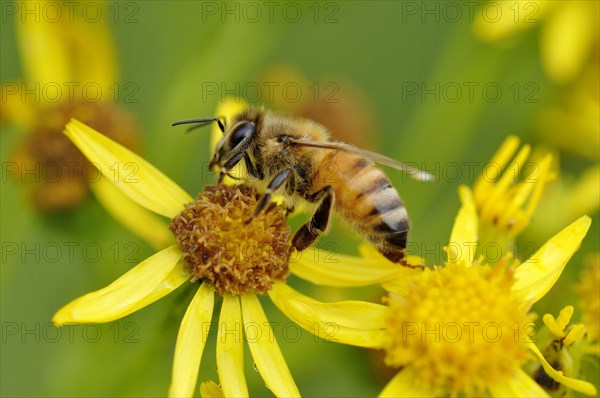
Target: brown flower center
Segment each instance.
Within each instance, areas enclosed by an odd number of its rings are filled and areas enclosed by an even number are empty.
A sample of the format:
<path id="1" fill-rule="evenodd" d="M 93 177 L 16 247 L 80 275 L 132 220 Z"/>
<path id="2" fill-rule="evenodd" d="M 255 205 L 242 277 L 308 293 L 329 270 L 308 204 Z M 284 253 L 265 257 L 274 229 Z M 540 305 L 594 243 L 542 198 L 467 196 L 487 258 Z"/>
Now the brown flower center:
<path id="1" fill-rule="evenodd" d="M 131 114 L 112 104 L 100 103 L 80 102 L 62 103 L 43 110 L 37 115 L 35 124 L 27 134 L 26 142 L 11 156 L 20 174 L 16 176 L 21 182 L 32 182 L 36 184 L 32 194 L 34 203 L 39 210 L 51 211 L 71 208 L 82 202 L 88 192 L 87 183 L 99 179 L 99 174 L 90 162 L 63 133 L 63 129 L 71 118 L 75 118 L 87 124 L 117 142 L 138 153 L 140 145 L 140 137 L 137 124 Z"/>
<path id="2" fill-rule="evenodd" d="M 251 218 L 258 202 L 256 190 L 245 185 L 233 186 L 220 185 L 207 187 L 194 202 L 189 203 L 182 212 L 172 220 L 170 227 L 183 253 L 182 257 L 193 280 L 201 280 L 208 281 L 220 295 L 227 293 L 238 295 L 253 292 L 264 294 L 269 290 L 275 280 L 283 280 L 287 276 L 290 253 L 290 230 L 286 220 L 285 211 L 282 206 L 271 204 L 257 217 Z"/>

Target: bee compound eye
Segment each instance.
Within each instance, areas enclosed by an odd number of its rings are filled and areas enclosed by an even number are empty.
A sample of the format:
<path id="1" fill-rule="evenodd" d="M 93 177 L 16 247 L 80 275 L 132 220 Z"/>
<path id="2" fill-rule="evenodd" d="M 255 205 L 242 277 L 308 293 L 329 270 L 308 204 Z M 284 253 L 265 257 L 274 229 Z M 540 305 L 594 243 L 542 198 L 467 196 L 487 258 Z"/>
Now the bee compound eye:
<path id="1" fill-rule="evenodd" d="M 230 140 L 231 148 L 235 148 L 246 138 L 254 133 L 256 128 L 254 124 L 250 122 L 243 122 L 236 126 L 231 136 Z"/>

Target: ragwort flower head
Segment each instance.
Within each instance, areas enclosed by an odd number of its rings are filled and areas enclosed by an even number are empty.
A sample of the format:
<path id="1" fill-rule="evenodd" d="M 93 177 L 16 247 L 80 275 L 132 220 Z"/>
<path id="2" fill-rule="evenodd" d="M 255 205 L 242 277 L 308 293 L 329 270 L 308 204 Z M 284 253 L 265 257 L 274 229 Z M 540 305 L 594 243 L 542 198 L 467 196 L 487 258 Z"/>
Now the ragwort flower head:
<path id="1" fill-rule="evenodd" d="M 11 156 L 17 167 L 15 175 L 18 181 L 30 185 L 33 204 L 39 210 L 46 212 L 71 209 L 82 203 L 89 193 L 88 183 L 97 177 L 90 163 L 62 132 L 65 124 L 73 117 L 105 133 L 115 141 L 135 151 L 139 151 L 141 140 L 137 123 L 133 116 L 115 103 L 120 95 L 115 51 L 106 21 L 87 21 L 79 15 L 74 15 L 72 20 L 63 17 L 58 21 L 30 18 L 16 22 L 18 47 L 26 81 L 7 83 L 10 89 L 3 104 L 2 121 L 14 125 L 24 133 L 24 140 Z M 48 5 L 57 8 L 58 15 L 69 15 L 68 5 L 61 2 L 40 1 L 35 5 L 43 9 Z"/>
<path id="2" fill-rule="evenodd" d="M 459 192 L 460 196 L 472 196 L 478 219 L 476 226 L 479 232 L 474 242 L 479 242 L 479 250 L 477 254 L 482 254 L 481 249 L 490 244 L 499 247 L 501 254 L 508 252 L 518 236 L 529 224 L 542 195 L 544 188 L 552 177 L 550 171 L 552 157 L 549 153 L 545 155 L 538 161 L 529 159 L 531 150 L 530 146 L 526 145 L 519 149 L 519 138 L 512 136 L 506 139 L 483 170 L 481 174 L 474 184 L 472 191 L 467 186 L 461 186 Z"/>
<path id="3" fill-rule="evenodd" d="M 282 206 L 273 204 L 251 220 L 257 197 L 255 192 L 247 187 L 226 184 L 208 188 L 195 200 L 168 178 L 143 159 L 78 121 L 74 120 L 67 126 L 65 133 L 101 172 L 112 171 L 90 187 L 113 216 L 160 250 L 106 287 L 78 298 L 58 311 L 52 321 L 57 324 L 113 321 L 132 313 L 160 299 L 188 281 L 195 281 L 200 285 L 183 318 L 176 344 L 170 396 L 191 396 L 194 392 L 202 355 L 209 331 L 204 326 L 211 323 L 215 292 L 223 296 L 217 339 L 217 369 L 224 396 L 248 396 L 243 364 L 243 339 L 230 330 L 247 330 L 249 326 L 264 325 L 259 334 L 246 339 L 257 368 L 267 385 L 276 396 L 295 396 L 299 394 L 257 296 L 266 292 L 277 307 L 286 309 L 288 300 L 301 295 L 285 283 L 288 271 L 315 283 L 337 286 L 364 286 L 394 279 L 398 274 L 411 271 L 386 261 L 372 261 L 336 254 L 335 261 L 325 262 L 314 259 L 313 255 L 293 253 L 294 259 L 290 259 L 289 231 Z M 224 104 L 216 113 L 227 117 L 241 108 L 239 104 Z M 137 172 L 133 178 L 127 173 L 126 164 L 136 163 Z M 164 222 L 157 215 L 169 218 L 175 239 Z M 317 301 L 313 312 L 320 312 Z"/>
<path id="4" fill-rule="evenodd" d="M 217 360 L 219 376 L 227 396 L 248 396 L 243 367 L 243 339 L 226 331 L 241 330 L 240 325 L 261 325 L 266 329 L 254 338 L 247 340 L 257 367 L 269 387 L 278 396 L 295 396 L 299 394 L 276 341 L 270 339 L 273 333 L 255 293 L 263 293 L 271 285 L 286 278 L 289 258 L 289 228 L 285 222 L 284 211 L 280 206 L 272 205 L 252 222 L 245 225 L 250 206 L 256 203 L 256 194 L 247 188 L 222 186 L 210 188 L 195 201 L 184 191 L 152 166 L 136 155 L 74 119 L 67 127 L 65 133 L 85 155 L 103 170 L 109 165 L 123 165 L 133 162 L 139 167 L 135 181 L 125 181 L 127 173 L 116 173 L 117 181 L 105 178 L 96 190 L 101 194 L 118 191 L 113 199 L 131 208 L 131 201 L 146 209 L 136 209 L 133 214 L 141 214 L 141 222 L 148 219 L 145 213 L 149 210 L 172 219 L 172 227 L 180 244 L 172 244 L 142 262 L 105 288 L 78 298 L 58 311 L 52 321 L 59 325 L 76 322 L 106 322 L 123 317 L 161 298 L 187 281 L 197 280 L 201 283 L 183 319 L 177 340 L 170 396 L 192 396 L 195 385 L 208 331 L 204 326 L 211 323 L 215 290 L 223 295 L 217 346 Z M 214 247 L 213 253 L 222 255 L 220 263 L 208 247 L 205 258 L 196 251 L 197 245 L 210 245 L 202 231 L 209 237 L 222 236 L 212 243 L 224 247 Z M 224 250 L 227 242 L 237 247 L 251 246 L 257 259 L 249 259 L 245 252 Z M 199 269 L 197 260 L 214 268 L 210 272 Z M 155 242 L 165 242 L 160 232 Z M 137 225 L 136 232 L 148 226 Z M 242 227 L 248 228 L 246 232 L 240 233 Z M 273 265 L 276 271 L 268 271 Z"/>
<path id="5" fill-rule="evenodd" d="M 540 56 L 542 65 L 549 78 L 557 84 L 566 84 L 579 74 L 589 60 L 593 58 L 598 45 L 598 3 L 593 1 L 543 1 L 490 2 L 486 4 L 475 20 L 473 26 L 475 34 L 482 40 L 495 42 L 510 43 L 510 39 L 518 33 L 540 26 Z"/>

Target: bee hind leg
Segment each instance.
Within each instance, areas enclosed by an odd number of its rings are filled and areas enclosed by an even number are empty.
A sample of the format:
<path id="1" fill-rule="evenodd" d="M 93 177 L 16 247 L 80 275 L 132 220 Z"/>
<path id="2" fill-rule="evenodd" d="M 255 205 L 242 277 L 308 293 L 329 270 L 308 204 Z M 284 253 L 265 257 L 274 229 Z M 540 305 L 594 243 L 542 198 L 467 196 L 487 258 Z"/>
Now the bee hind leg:
<path id="1" fill-rule="evenodd" d="M 307 200 L 312 202 L 321 201 L 316 211 L 310 221 L 302 226 L 296 233 L 293 238 L 292 243 L 296 250 L 301 251 L 310 246 L 316 239 L 321 232 L 325 231 L 329 220 L 334 199 L 334 193 L 331 186 L 326 186 L 325 188 L 312 194 Z"/>

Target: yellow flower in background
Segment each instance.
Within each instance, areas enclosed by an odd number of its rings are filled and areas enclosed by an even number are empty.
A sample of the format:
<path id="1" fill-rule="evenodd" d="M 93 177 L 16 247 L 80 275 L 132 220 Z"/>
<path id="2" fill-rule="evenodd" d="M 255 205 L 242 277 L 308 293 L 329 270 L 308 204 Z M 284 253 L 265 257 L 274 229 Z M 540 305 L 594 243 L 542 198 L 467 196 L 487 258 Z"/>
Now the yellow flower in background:
<path id="1" fill-rule="evenodd" d="M 535 124 L 540 140 L 547 145 L 555 147 L 572 154 L 597 162 L 600 158 L 600 126 L 598 122 L 600 118 L 600 93 L 598 89 L 600 82 L 600 66 L 597 60 L 588 65 L 581 75 L 571 84 L 566 92 L 561 94 L 556 100 L 542 108 L 535 117 Z"/>
<path id="2" fill-rule="evenodd" d="M 481 248 L 491 245 L 498 248 L 499 256 L 493 255 L 498 259 L 511 247 L 517 237 L 529 224 L 547 183 L 551 178 L 550 167 L 552 160 L 551 154 L 547 154 L 538 161 L 528 159 L 531 151 L 530 145 L 525 145 L 517 152 L 519 141 L 518 137 L 511 136 L 505 140 L 475 182 L 472 191 L 466 186 L 462 186 L 459 190 L 463 203 L 471 197 L 478 216 L 478 240 Z"/>
<path id="3" fill-rule="evenodd" d="M 97 188 L 111 200 L 110 192 L 119 191 L 113 198 L 113 212 L 121 206 L 132 211 L 119 211 L 120 219 L 138 234 L 156 235 L 154 242 L 164 240 L 165 225 L 158 231 L 147 231 L 145 214 L 149 211 L 172 219 L 171 228 L 179 244 L 172 244 L 142 262 L 105 288 L 78 298 L 58 311 L 53 319 L 54 324 L 109 322 L 132 313 L 163 297 L 187 281 L 202 281 L 183 319 L 177 341 L 170 392 L 170 396 L 191 396 L 195 388 L 198 371 L 212 316 L 215 291 L 223 296 L 217 344 L 217 359 L 219 379 L 225 396 L 248 396 L 243 363 L 243 330 L 257 368 L 268 386 L 276 396 L 295 396 L 299 394 L 256 294 L 270 293 L 279 285 L 295 291 L 284 282 L 290 268 L 291 272 L 338 286 L 360 286 L 392 279 L 404 270 L 396 265 L 337 255 L 334 262 L 315 260 L 311 254 L 298 255 L 290 259 L 289 229 L 280 206 L 273 206 L 248 225 L 244 224 L 256 205 L 256 195 L 242 186 L 221 186 L 208 189 L 195 201 L 173 182 L 140 157 L 74 119 L 67 125 L 65 133 L 103 174 L 116 164 L 119 168 L 118 179 L 112 181 L 113 174 L 107 173 Z M 276 305 L 286 307 L 286 297 L 271 296 Z M 135 164 L 137 172 L 133 176 L 126 174 L 126 164 Z M 220 115 L 229 116 L 225 109 Z M 228 333 L 234 329 L 240 333 Z"/>
<path id="4" fill-rule="evenodd" d="M 592 1 L 557 1 L 553 0 L 543 1 L 537 1 L 519 0 L 510 2 L 506 1 L 488 3 L 483 5 L 483 9 L 476 17 L 473 28 L 476 36 L 485 41 L 505 43 L 520 32 L 533 28 L 540 27 L 540 55 L 542 64 L 546 73 L 551 80 L 558 84 L 563 84 L 568 82 L 578 75 L 592 56 L 598 45 L 598 2 Z"/>
<path id="5" fill-rule="evenodd" d="M 581 320 L 587 326 L 587 334 L 586 338 L 589 343 L 585 351 L 600 357 L 600 254 L 596 253 L 586 256 L 585 261 L 585 266 L 580 277 L 580 281 L 577 286 L 577 291 L 579 294 L 579 308 L 582 312 Z"/>
<path id="6" fill-rule="evenodd" d="M 118 82 L 116 55 L 105 19 L 90 21 L 83 19 L 82 13 L 69 12 L 70 4 L 58 2 L 37 1 L 35 7 L 41 9 L 55 9 L 63 16 L 57 21 L 32 16 L 16 22 L 18 47 L 25 76 L 25 81 L 3 82 L 3 90 L 6 100 L 3 104 L 2 121 L 13 125 L 24 134 L 23 144 L 12 153 L 11 172 L 18 182 L 32 184 L 32 199 L 36 208 L 43 211 L 70 209 L 81 203 L 88 195 L 88 182 L 96 180 L 97 174 L 89 162 L 62 133 L 62 129 L 71 117 L 75 117 L 104 132 L 118 142 L 139 152 L 140 147 L 140 136 L 135 118 L 116 104 L 123 97 L 124 89 Z M 105 3 L 97 3 L 96 7 L 103 7 Z"/>

